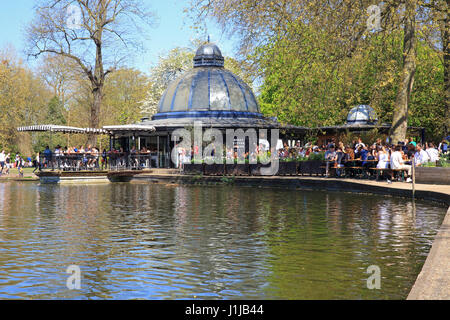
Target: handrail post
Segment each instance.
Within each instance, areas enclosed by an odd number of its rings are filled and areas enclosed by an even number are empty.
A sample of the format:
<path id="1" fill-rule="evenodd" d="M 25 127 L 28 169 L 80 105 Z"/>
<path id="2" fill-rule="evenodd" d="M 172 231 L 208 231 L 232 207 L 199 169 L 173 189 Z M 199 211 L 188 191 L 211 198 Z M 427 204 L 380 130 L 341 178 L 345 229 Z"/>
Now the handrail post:
<path id="1" fill-rule="evenodd" d="M 415 163 L 414 154 L 412 157 L 412 197 L 414 200 L 415 196 Z"/>

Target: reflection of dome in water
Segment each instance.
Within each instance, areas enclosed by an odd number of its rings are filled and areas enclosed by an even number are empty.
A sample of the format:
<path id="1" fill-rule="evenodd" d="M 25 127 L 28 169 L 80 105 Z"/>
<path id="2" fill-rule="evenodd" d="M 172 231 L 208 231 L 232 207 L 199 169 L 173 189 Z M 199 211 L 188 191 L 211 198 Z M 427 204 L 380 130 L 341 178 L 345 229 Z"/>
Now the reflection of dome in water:
<path id="1" fill-rule="evenodd" d="M 354 124 L 375 124 L 378 122 L 378 118 L 376 113 L 375 113 L 374 109 L 367 105 L 358 105 L 350 110 L 347 117 L 347 124 L 351 125 Z"/>
<path id="2" fill-rule="evenodd" d="M 162 97 L 158 109 L 158 113 L 152 118 L 155 120 L 169 118 L 198 117 L 251 118 L 262 118 L 258 104 L 254 95 L 250 87 L 230 71 L 224 69 L 224 59 L 219 48 L 214 44 L 209 43 L 202 46 L 198 49 L 194 58 L 194 68 L 181 76 L 170 84 Z"/>

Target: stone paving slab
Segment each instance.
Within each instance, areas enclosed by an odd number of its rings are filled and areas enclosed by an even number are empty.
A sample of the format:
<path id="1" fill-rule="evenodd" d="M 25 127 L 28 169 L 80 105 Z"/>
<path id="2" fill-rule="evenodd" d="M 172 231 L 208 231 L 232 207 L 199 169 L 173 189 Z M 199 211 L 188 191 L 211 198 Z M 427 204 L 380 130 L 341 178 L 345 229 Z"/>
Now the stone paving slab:
<path id="1" fill-rule="evenodd" d="M 409 300 L 450 300 L 450 207 L 437 235 L 423 267 L 417 278 L 415 283 L 407 298 Z"/>

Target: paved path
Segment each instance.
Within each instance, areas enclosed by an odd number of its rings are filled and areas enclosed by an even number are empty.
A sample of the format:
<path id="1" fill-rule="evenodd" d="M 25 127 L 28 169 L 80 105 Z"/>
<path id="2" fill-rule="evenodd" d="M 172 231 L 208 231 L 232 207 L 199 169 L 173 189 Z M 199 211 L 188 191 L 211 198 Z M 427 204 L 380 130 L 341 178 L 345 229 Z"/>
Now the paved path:
<path id="1" fill-rule="evenodd" d="M 407 300 L 450 300 L 450 207 L 438 233 L 434 241 L 425 263 L 411 291 L 408 296 Z"/>
<path id="2" fill-rule="evenodd" d="M 3 181 L 38 181 L 39 179 L 37 176 L 31 173 L 25 173 L 23 177 L 20 177 L 19 174 L 15 173 L 11 173 L 7 175 L 7 174 L 0 175 L 0 182 Z"/>

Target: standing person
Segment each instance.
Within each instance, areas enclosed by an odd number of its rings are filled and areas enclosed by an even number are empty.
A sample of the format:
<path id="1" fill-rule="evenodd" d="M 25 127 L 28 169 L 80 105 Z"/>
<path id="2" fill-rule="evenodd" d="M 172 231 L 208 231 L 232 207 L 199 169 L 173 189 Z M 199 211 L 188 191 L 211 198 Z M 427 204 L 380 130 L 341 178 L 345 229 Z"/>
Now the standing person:
<path id="1" fill-rule="evenodd" d="M 9 174 L 11 166 L 11 157 L 9 152 L 6 156 L 5 160 L 6 166 L 6 174 Z"/>
<path id="2" fill-rule="evenodd" d="M 23 164 L 24 164 L 23 160 L 19 154 L 19 158 L 17 162 L 17 168 L 19 177 L 23 177 Z"/>
<path id="3" fill-rule="evenodd" d="M 102 166 L 102 170 L 105 170 L 103 169 L 107 168 L 108 163 L 107 160 L 107 152 L 105 148 L 102 153 L 101 160 Z"/>
<path id="4" fill-rule="evenodd" d="M 392 170 L 402 169 L 407 170 L 407 182 L 411 182 L 412 181 L 410 177 L 412 169 L 411 165 L 408 165 L 404 164 L 404 162 L 403 157 L 401 152 L 402 148 L 401 145 L 397 145 L 394 150 L 395 150 L 392 154 L 390 160 L 390 165 Z"/>
<path id="5" fill-rule="evenodd" d="M 36 157 L 34 161 L 34 167 L 33 174 L 38 168 L 40 171 L 40 154 L 41 153 L 37 152 Z"/>
<path id="6" fill-rule="evenodd" d="M 0 154 L 0 164 L 1 168 L 0 175 L 3 174 L 3 170 L 4 170 L 6 158 L 5 152 L 3 149 L 2 152 Z"/>
<path id="7" fill-rule="evenodd" d="M 382 139 L 381 138 L 377 138 L 375 143 L 374 144 L 377 148 L 382 146 Z"/>
<path id="8" fill-rule="evenodd" d="M 15 157 L 15 168 L 18 168 L 19 166 L 20 156 L 18 152 Z"/>
<path id="9" fill-rule="evenodd" d="M 417 146 L 417 144 L 411 136 L 407 141 L 407 145 L 411 144 L 412 145 L 415 147 Z"/>
<path id="10" fill-rule="evenodd" d="M 91 164 L 92 168 L 98 168 L 99 162 L 98 163 L 99 155 L 99 149 L 97 147 L 93 147 L 92 150 L 92 156 L 93 158 Z"/>
<path id="11" fill-rule="evenodd" d="M 61 165 L 61 159 L 60 161 L 62 154 L 61 146 L 59 145 L 57 145 L 54 151 L 55 156 L 55 160 L 57 168 L 59 169 Z"/>
<path id="12" fill-rule="evenodd" d="M 50 146 L 46 146 L 46 149 L 44 151 L 44 155 L 45 163 L 47 166 L 48 169 L 51 164 L 52 160 L 52 152 L 49 147 Z"/>

